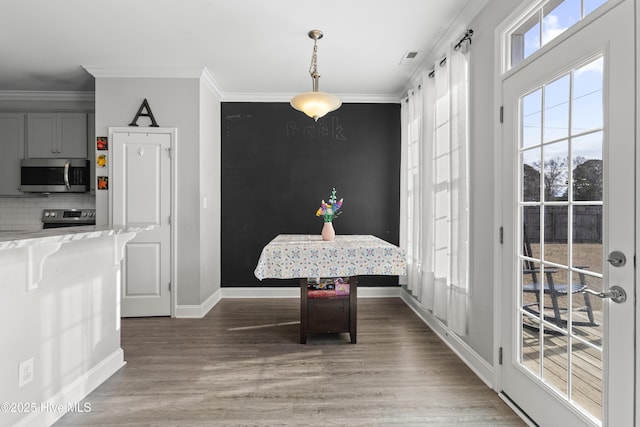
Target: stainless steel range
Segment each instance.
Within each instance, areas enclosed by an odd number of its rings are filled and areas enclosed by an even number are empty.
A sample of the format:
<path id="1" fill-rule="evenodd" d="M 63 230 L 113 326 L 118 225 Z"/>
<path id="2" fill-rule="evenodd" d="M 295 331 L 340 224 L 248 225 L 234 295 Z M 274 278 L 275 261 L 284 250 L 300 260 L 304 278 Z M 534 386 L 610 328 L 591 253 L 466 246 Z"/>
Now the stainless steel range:
<path id="1" fill-rule="evenodd" d="M 45 229 L 75 226 L 95 225 L 96 221 L 95 214 L 95 209 L 44 209 L 42 216 L 43 228 Z"/>

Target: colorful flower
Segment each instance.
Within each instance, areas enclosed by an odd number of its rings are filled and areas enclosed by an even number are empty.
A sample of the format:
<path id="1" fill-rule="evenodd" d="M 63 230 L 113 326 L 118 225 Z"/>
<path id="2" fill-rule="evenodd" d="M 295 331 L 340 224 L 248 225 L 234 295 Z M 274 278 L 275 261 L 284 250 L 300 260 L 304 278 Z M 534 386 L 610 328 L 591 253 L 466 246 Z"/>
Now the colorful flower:
<path id="1" fill-rule="evenodd" d="M 336 191 L 333 187 L 331 195 L 328 202 L 322 200 L 320 208 L 316 212 L 316 216 L 320 217 L 322 215 L 324 222 L 331 222 L 333 219 L 333 217 L 339 215 L 343 202 L 342 198 L 338 201 L 336 201 Z"/>

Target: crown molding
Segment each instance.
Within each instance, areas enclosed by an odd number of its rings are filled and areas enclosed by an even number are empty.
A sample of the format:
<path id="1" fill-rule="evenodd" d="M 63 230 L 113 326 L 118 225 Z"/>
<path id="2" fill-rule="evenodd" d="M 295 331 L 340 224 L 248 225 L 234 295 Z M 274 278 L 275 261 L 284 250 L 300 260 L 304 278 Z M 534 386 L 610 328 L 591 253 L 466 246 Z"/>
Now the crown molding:
<path id="1" fill-rule="evenodd" d="M 289 102 L 298 93 L 260 93 L 238 92 L 233 92 L 229 93 L 225 93 L 221 100 L 223 102 Z M 392 95 L 386 94 L 338 94 L 334 94 L 344 103 L 400 103 L 401 97 L 397 94 Z"/>
<path id="2" fill-rule="evenodd" d="M 403 91 L 404 95 L 409 90 L 416 85 L 423 73 L 427 70 L 431 69 L 436 62 L 440 60 L 443 52 L 450 45 L 470 26 L 472 22 L 481 11 L 485 7 L 489 0 L 469 0 L 467 4 L 437 41 L 433 49 L 427 52 L 423 60 L 408 80 Z"/>
<path id="3" fill-rule="evenodd" d="M 207 88 L 213 92 L 221 100 L 224 96 L 224 92 L 211 73 L 206 67 L 105 67 L 83 66 L 83 68 L 95 78 L 186 78 L 201 79 Z"/>
<path id="4" fill-rule="evenodd" d="M 217 82 L 209 70 L 205 67 L 202 71 L 201 76 L 201 80 L 207 88 L 217 95 L 218 99 L 224 99 L 224 92 L 221 87 Z"/>
<path id="5" fill-rule="evenodd" d="M 204 67 L 111 67 L 89 66 L 82 66 L 86 71 L 96 78 L 200 78 L 203 73 Z"/>
<path id="6" fill-rule="evenodd" d="M 82 101 L 92 102 L 95 101 L 95 92 L 63 91 L 18 91 L 4 90 L 0 92 L 0 101 Z"/>

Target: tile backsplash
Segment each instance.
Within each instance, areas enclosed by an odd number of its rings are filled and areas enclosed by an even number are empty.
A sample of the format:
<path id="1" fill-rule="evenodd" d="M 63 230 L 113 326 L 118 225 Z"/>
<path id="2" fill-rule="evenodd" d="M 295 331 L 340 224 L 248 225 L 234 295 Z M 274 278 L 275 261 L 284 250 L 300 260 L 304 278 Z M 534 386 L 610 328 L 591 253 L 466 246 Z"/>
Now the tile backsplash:
<path id="1" fill-rule="evenodd" d="M 40 197 L 10 197 L 4 198 L 0 197 L 0 231 L 17 230 L 33 230 L 42 229 L 42 213 L 44 209 L 51 208 L 65 209 L 78 208 L 83 208 L 90 209 L 95 208 L 95 196 L 91 195 L 72 195 L 64 194 L 58 195 L 52 194 L 52 195 Z"/>

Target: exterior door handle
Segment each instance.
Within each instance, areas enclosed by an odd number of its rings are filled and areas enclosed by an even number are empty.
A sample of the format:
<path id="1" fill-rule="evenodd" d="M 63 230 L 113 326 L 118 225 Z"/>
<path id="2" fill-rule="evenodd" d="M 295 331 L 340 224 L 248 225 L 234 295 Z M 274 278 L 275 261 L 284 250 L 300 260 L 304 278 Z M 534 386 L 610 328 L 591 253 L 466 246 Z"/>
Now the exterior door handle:
<path id="1" fill-rule="evenodd" d="M 627 300 L 627 295 L 624 289 L 617 285 L 615 285 L 610 287 L 608 292 L 597 292 L 590 289 L 586 289 L 581 293 L 586 294 L 593 295 L 600 298 L 605 299 L 609 298 L 616 303 L 623 303 Z"/>

